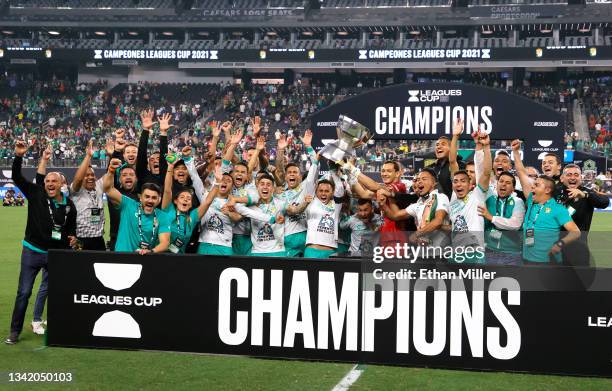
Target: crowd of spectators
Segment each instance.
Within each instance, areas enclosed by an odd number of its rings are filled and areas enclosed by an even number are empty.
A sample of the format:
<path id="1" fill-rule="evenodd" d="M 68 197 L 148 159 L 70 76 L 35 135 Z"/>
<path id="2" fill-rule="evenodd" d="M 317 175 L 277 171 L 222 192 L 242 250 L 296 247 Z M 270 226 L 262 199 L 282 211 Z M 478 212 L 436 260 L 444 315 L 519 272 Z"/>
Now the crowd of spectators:
<path id="1" fill-rule="evenodd" d="M 297 82 L 290 86 L 269 84 L 261 85 L 254 84 L 248 88 L 238 84 L 170 84 L 150 83 L 120 84 L 111 88 L 103 81 L 92 83 L 77 83 L 69 80 L 53 78 L 47 81 L 36 80 L 30 75 L 3 77 L 0 81 L 0 165 L 6 165 L 11 156 L 14 139 L 26 139 L 33 145 L 24 161 L 33 165 L 49 143 L 53 151 L 53 165 L 75 166 L 81 160 L 87 143 L 93 138 L 97 151 L 92 162 L 101 167 L 105 166 L 110 151 L 105 146 L 116 128 L 124 128 L 127 140 L 136 143 L 140 128 L 139 112 L 152 106 L 158 116 L 170 112 L 175 126 L 172 131 L 180 133 L 170 147 L 178 150 L 188 143 L 201 154 L 206 150 L 216 124 L 228 120 L 245 131 L 241 153 L 246 154 L 246 149 L 256 143 L 252 133 L 252 122 L 257 116 L 261 119 L 263 135 L 267 136 L 270 158 L 274 161 L 276 140 L 283 136 L 287 138 L 289 155 L 292 160 L 302 161 L 305 166 L 308 160 L 299 136 L 310 125 L 309 116 L 334 102 L 382 86 L 376 78 L 354 88 L 340 88 L 333 83 Z M 612 148 L 611 132 L 612 110 L 610 106 L 610 81 L 600 80 L 570 80 L 553 85 L 519 87 L 516 92 L 528 98 L 550 106 L 566 115 L 566 148 L 603 153 L 607 157 Z M 406 158 L 412 154 L 426 154 L 434 151 L 430 141 L 390 141 L 376 144 L 359 152 L 357 163 L 363 168 L 377 172 L 385 160 Z M 580 138 L 574 127 L 572 106 L 575 100 L 579 101 L 587 116 L 591 139 L 587 141 Z M 498 75 L 479 75 L 461 81 L 502 88 L 504 83 Z M 150 151 L 155 150 L 157 137 L 150 137 Z"/>

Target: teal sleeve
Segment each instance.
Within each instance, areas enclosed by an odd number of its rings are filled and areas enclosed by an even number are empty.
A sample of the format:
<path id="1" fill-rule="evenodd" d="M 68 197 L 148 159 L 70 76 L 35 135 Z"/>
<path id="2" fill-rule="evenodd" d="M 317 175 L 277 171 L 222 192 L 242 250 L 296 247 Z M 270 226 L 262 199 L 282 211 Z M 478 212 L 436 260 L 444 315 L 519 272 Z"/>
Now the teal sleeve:
<path id="1" fill-rule="evenodd" d="M 169 214 L 165 213 L 166 212 L 161 212 L 159 218 L 159 233 L 167 233 L 171 232 L 171 221 Z"/>
<path id="2" fill-rule="evenodd" d="M 560 205 L 556 208 L 558 210 L 556 214 L 556 219 L 560 226 L 563 226 L 569 222 L 573 220 L 572 219 L 568 211 L 565 207 L 564 207 Z"/>

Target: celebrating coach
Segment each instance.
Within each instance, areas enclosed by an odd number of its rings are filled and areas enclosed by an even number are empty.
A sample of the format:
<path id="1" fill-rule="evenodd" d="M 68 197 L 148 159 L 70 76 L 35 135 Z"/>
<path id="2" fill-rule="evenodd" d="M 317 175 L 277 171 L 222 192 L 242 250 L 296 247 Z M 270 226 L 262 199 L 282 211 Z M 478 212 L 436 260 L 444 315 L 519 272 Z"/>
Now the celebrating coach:
<path id="1" fill-rule="evenodd" d="M 15 184 L 23 193 L 28 200 L 28 213 L 27 222 L 21 257 L 21 267 L 18 288 L 13 312 L 9 337 L 4 341 L 8 344 L 16 344 L 22 330 L 26 311 L 36 276 L 41 269 L 47 269 L 48 256 L 47 251 L 51 249 L 68 249 L 76 243 L 76 209 L 73 203 L 61 193 L 61 176 L 57 173 L 53 172 L 46 175 L 44 181 L 44 187 L 36 185 L 29 181 L 22 175 L 21 170 L 23 157 L 29 147 L 22 141 L 17 141 L 15 148 L 15 157 L 12 168 L 12 177 Z M 37 305 L 41 313 L 47 296 L 39 292 L 38 299 L 43 301 Z M 41 289 L 46 286 L 46 281 L 41 281 Z M 35 315 L 35 321 L 41 321 L 37 317 L 43 313 Z"/>

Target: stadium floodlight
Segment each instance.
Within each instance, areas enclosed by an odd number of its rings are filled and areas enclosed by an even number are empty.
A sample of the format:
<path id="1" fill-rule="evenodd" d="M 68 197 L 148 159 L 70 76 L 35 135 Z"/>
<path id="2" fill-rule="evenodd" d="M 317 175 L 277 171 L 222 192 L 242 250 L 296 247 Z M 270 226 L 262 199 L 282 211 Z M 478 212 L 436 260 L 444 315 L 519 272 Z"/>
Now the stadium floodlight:
<path id="1" fill-rule="evenodd" d="M 199 31 L 197 34 L 197 35 L 202 36 L 209 36 L 209 32 L 205 31 Z"/>
<path id="2" fill-rule="evenodd" d="M 60 35 L 60 32 L 59 31 L 51 30 L 47 32 L 49 33 L 47 34 L 56 36 Z"/>
<path id="3" fill-rule="evenodd" d="M 270 31 L 266 33 L 268 36 L 275 36 L 278 34 L 274 31 Z"/>
<path id="4" fill-rule="evenodd" d="M 422 33 L 418 30 L 412 30 L 408 32 L 410 33 L 408 34 L 413 35 L 419 35 Z"/>
<path id="5" fill-rule="evenodd" d="M 174 34 L 173 32 L 169 31 L 166 31 L 162 32 L 162 35 L 167 36 L 173 36 Z"/>
<path id="6" fill-rule="evenodd" d="M 304 31 L 303 30 L 302 35 L 307 36 L 312 36 L 315 34 L 311 31 Z"/>
<path id="7" fill-rule="evenodd" d="M 337 35 L 343 36 L 347 36 L 348 34 L 348 32 L 346 31 L 339 31 L 338 30 Z"/>
<path id="8" fill-rule="evenodd" d="M 95 31 L 94 34 L 100 36 L 105 36 L 106 34 L 106 32 L 102 31 Z"/>
<path id="9" fill-rule="evenodd" d="M 130 31 L 129 30 L 128 35 L 132 36 L 136 36 L 140 34 L 139 33 L 135 31 Z"/>
<path id="10" fill-rule="evenodd" d="M 381 31 L 375 31 L 371 33 L 374 35 L 379 35 L 377 36 L 383 35 L 383 32 Z"/>
<path id="11" fill-rule="evenodd" d="M 6 35 L 13 35 L 14 33 L 13 31 L 7 30 L 2 30 L 2 33 Z"/>

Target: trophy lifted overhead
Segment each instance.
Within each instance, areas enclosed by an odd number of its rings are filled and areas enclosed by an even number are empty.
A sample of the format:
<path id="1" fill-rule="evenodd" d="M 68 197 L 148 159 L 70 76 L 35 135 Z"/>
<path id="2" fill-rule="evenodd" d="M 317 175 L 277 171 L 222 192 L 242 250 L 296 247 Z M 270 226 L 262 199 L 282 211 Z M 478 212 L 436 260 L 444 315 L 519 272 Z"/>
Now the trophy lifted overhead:
<path id="1" fill-rule="evenodd" d="M 339 162 L 355 154 L 355 149 L 365 146 L 372 137 L 372 134 L 368 128 L 356 121 L 344 115 L 340 115 L 337 124 L 337 131 L 338 139 L 335 141 L 324 146 L 320 152 L 322 156 L 333 162 Z"/>

